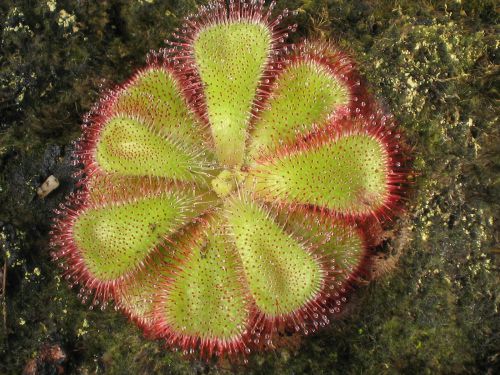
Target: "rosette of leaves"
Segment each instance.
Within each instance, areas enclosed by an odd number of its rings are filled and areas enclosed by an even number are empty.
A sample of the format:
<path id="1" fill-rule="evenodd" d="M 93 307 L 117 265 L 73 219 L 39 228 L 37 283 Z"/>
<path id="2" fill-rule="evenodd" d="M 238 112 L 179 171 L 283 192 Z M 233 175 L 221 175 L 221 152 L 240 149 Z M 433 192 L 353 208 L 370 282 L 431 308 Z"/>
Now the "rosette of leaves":
<path id="1" fill-rule="evenodd" d="M 67 279 L 81 287 L 80 297 L 94 306 L 111 300 L 151 337 L 164 339 L 173 347 L 197 352 L 203 357 L 248 353 L 257 348 L 272 347 L 276 332 L 286 329 L 307 334 L 327 324 L 342 309 L 347 295 L 370 262 L 369 246 L 376 241 L 372 225 L 391 216 L 397 204 L 405 175 L 400 164 L 399 136 L 389 117 L 383 114 L 368 94 L 350 57 L 329 44 L 308 42 L 292 46 L 285 41 L 296 25 L 282 26 L 286 13 L 272 19 L 262 2 L 216 2 L 200 9 L 199 15 L 188 17 L 166 49 L 150 54 L 147 65 L 124 84 L 107 93 L 85 119 L 83 136 L 77 143 L 76 162 L 83 165 L 80 187 L 59 210 L 53 233 L 54 257 L 64 269 Z"/>

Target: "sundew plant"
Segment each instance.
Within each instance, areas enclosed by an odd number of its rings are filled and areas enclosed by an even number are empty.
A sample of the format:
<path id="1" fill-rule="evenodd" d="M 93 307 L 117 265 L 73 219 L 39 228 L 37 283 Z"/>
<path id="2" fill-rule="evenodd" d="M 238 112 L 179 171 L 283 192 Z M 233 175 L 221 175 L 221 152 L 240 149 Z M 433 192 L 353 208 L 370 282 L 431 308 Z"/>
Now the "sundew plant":
<path id="1" fill-rule="evenodd" d="M 60 265 L 69 282 L 80 287 L 80 299 L 104 307 L 111 301 L 151 338 L 166 340 L 167 346 L 204 357 L 245 356 L 255 350 L 275 347 L 275 336 L 280 332 L 309 334 L 323 327 L 341 312 L 349 294 L 369 268 L 373 246 L 379 242 L 381 230 L 399 209 L 408 165 L 394 120 L 372 99 L 351 58 L 328 42 L 306 41 L 294 46 L 286 41 L 297 25 L 283 25 L 288 11 L 272 19 L 273 2 L 265 9 L 262 1 L 215 2 L 200 9 L 198 14 L 187 18 L 165 49 L 149 54 L 147 65 L 132 76 L 127 82 L 106 93 L 84 120 L 84 131 L 76 146 L 75 163 L 82 166 L 79 187 L 60 208 L 52 233 L 53 257 Z"/>

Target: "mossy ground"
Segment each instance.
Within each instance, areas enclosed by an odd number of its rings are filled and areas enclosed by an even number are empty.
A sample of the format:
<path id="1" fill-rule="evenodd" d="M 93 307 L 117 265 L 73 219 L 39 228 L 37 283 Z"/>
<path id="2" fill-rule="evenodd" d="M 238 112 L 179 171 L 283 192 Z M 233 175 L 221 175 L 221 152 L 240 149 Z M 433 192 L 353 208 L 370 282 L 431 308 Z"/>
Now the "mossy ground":
<path id="1" fill-rule="evenodd" d="M 49 257 L 48 233 L 51 211 L 72 188 L 69 142 L 78 136 L 81 117 L 98 97 L 99 90 L 127 78 L 136 67 L 142 66 L 147 50 L 162 47 L 162 42 L 179 23 L 181 17 L 195 10 L 196 1 L 123 0 L 98 2 L 49 0 L 40 2 L 7 0 L 0 3 L 1 40 L 0 49 L 0 271 L 7 265 L 6 309 L 0 309 L 0 374 L 17 374 L 46 344 L 57 343 L 67 355 L 64 367 L 67 373 L 97 374 L 188 373 L 337 373 L 341 374 L 422 373 L 494 373 L 500 367 L 498 306 L 500 299 L 499 287 L 500 137 L 498 126 L 499 77 L 498 36 L 494 33 L 499 16 L 494 0 L 461 1 L 279 0 L 277 8 L 299 9 L 297 40 L 303 35 L 334 39 L 353 53 L 376 95 L 388 106 L 404 129 L 415 153 L 415 169 L 419 172 L 410 194 L 406 216 L 397 221 L 395 232 L 387 234 L 374 275 L 393 267 L 392 271 L 359 290 L 344 317 L 319 334 L 304 339 L 282 338 L 290 343 L 274 352 L 254 355 L 247 366 L 207 365 L 186 359 L 142 338 L 139 330 L 114 311 L 91 311 L 77 300 L 77 291 L 70 290 Z M 61 186 L 42 201 L 36 196 L 36 188 L 52 173 L 61 180 Z"/>

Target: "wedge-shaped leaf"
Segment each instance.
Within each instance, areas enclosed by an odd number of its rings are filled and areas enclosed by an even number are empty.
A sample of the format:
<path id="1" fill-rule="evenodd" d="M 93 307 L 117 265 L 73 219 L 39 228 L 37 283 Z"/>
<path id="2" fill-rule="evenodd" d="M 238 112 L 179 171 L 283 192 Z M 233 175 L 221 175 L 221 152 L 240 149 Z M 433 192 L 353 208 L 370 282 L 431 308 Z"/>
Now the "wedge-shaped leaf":
<path id="1" fill-rule="evenodd" d="M 105 123 L 95 152 L 98 165 L 104 171 L 126 176 L 146 176 L 165 177 L 181 181 L 194 181 L 199 180 L 201 176 L 210 170 L 210 163 L 204 160 L 204 155 L 192 147 L 185 146 L 157 133 L 152 128 L 141 121 L 123 116 L 119 116 L 110 119 Z"/>
<path id="2" fill-rule="evenodd" d="M 258 157 L 264 153 L 272 152 L 282 144 L 287 144 L 294 140 L 297 136 L 311 130 L 314 125 L 322 125 L 339 107 L 348 105 L 350 99 L 348 87 L 336 77 L 329 67 L 313 60 L 296 60 L 279 75 L 274 84 L 272 93 L 264 111 L 260 115 L 252 131 L 249 153 L 252 158 Z"/>
<path id="3" fill-rule="evenodd" d="M 322 229 L 317 223 L 312 223 L 313 233 L 317 233 L 316 239 L 310 239 L 313 241 L 321 239 L 317 245 L 324 256 L 329 260 L 330 274 L 331 278 L 328 283 L 331 287 L 342 287 L 344 282 L 351 278 L 355 278 L 363 265 L 364 260 L 366 256 L 365 245 L 360 232 L 353 227 L 337 221 L 333 227 L 329 228 L 328 235 L 322 238 L 319 234 Z"/>
<path id="4" fill-rule="evenodd" d="M 355 275 L 362 268 L 366 255 L 366 245 L 361 230 L 354 225 L 320 215 L 313 211 L 305 210 L 300 210 L 294 212 L 280 213 L 279 219 L 285 223 L 285 228 L 289 231 L 299 236 L 309 244 L 313 252 L 321 257 L 328 268 L 327 293 L 334 289 L 340 289 L 344 286 L 344 282 Z"/>
<path id="5" fill-rule="evenodd" d="M 348 130 L 340 134 L 332 135 L 320 140 L 312 139 L 274 158 L 259 162 L 250 170 L 246 185 L 253 190 L 256 196 L 266 201 L 293 204 L 313 205 L 331 210 L 344 215 L 368 215 L 383 207 L 389 197 L 389 157 L 383 142 L 376 137 L 362 130 Z"/>
<path id="6" fill-rule="evenodd" d="M 181 93 L 180 83 L 169 69 L 157 67 L 152 67 L 138 73 L 131 82 L 119 92 L 113 109 L 119 113 L 124 113 L 133 117 L 140 117 L 151 123 L 153 128 L 162 134 L 167 135 L 177 141 L 200 147 L 203 143 L 203 131 L 202 126 L 191 113 Z"/>
<path id="7" fill-rule="evenodd" d="M 159 252 L 154 255 L 148 262 L 148 266 L 135 272 L 133 276 L 122 283 L 115 289 L 114 297 L 118 306 L 128 314 L 133 320 L 137 322 L 150 333 L 154 319 L 153 310 L 154 312 L 154 304 L 157 299 L 157 296 L 172 266 L 172 258 L 166 254 Z"/>
<path id="8" fill-rule="evenodd" d="M 176 194 L 180 197 L 191 198 L 196 206 L 196 211 L 201 213 L 209 210 L 216 203 L 217 195 L 207 186 L 198 186 L 194 184 L 185 184 L 176 182 L 166 178 L 144 178 L 144 176 L 123 176 L 115 174 L 97 174 L 92 176 L 86 181 L 88 193 L 88 204 L 94 206 L 104 206 L 115 201 L 129 201 L 147 197 L 153 195 L 160 195 L 163 193 Z"/>
<path id="9" fill-rule="evenodd" d="M 248 323 L 248 308 L 245 288 L 238 273 L 238 264 L 235 251 L 222 229 L 216 225 L 206 229 L 188 244 L 179 246 L 189 254 L 180 257 L 170 283 L 162 294 L 159 307 L 155 314 L 159 322 L 160 332 L 164 331 L 169 336 L 199 339 L 210 343 L 211 348 L 225 342 L 234 342 L 240 340 Z"/>
<path id="10" fill-rule="evenodd" d="M 303 307 L 310 301 L 314 299 L 321 287 L 323 279 L 323 272 L 319 263 L 308 251 L 305 247 L 289 234 L 271 218 L 269 213 L 262 208 L 253 203 L 238 199 L 228 203 L 226 209 L 227 220 L 240 256 L 250 292 L 257 306 L 264 314 L 273 317 L 291 313 Z"/>
<path id="11" fill-rule="evenodd" d="M 193 47 L 196 61 L 201 80 L 203 84 L 209 120 L 218 158 L 223 165 L 233 166 L 241 164 L 243 160 L 247 128 L 253 103 L 259 83 L 267 61 L 271 46 L 271 32 L 266 24 L 243 19 L 239 21 L 232 20 L 224 23 L 214 23 L 201 30 L 195 39 Z"/>
<path id="12" fill-rule="evenodd" d="M 108 205 L 101 207 L 89 207 L 80 214 L 73 225 L 74 240 L 80 255 L 81 260 L 92 277 L 102 282 L 112 281 L 120 278 L 137 269 L 159 243 L 193 218 L 199 214 L 194 197 L 184 197 L 178 194 L 164 193 L 148 197 L 131 199 L 123 202 L 112 202 Z"/>

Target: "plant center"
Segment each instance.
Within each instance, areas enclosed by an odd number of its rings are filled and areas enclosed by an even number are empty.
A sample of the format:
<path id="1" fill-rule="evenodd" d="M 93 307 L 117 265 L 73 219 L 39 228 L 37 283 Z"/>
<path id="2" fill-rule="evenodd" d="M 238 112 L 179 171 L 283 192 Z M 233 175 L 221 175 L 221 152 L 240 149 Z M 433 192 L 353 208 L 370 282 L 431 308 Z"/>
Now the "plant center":
<path id="1" fill-rule="evenodd" d="M 211 182 L 212 187 L 214 191 L 218 197 L 223 198 L 229 195 L 240 186 L 245 179 L 246 175 L 245 173 L 239 170 L 225 169 L 216 176 Z"/>

